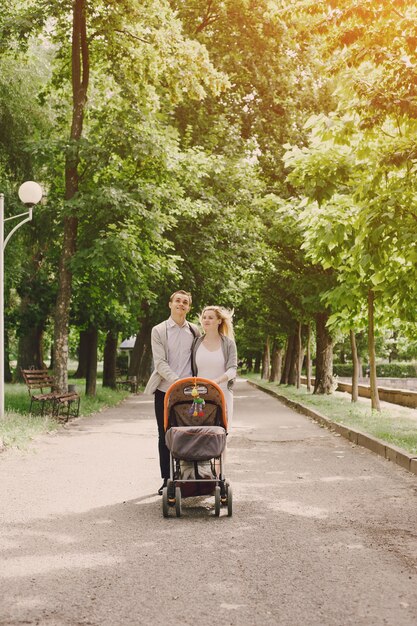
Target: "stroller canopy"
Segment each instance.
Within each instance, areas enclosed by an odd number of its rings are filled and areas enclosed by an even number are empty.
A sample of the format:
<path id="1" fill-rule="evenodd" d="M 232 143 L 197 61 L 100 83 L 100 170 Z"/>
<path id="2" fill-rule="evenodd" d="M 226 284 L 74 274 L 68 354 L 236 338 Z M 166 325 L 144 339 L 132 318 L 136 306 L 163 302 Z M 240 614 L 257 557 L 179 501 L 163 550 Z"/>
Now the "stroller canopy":
<path id="1" fill-rule="evenodd" d="M 175 381 L 166 392 L 164 403 L 164 427 L 166 432 L 172 426 L 221 426 L 227 431 L 226 401 L 222 390 L 217 384 L 210 380 L 197 377 L 191 377 Z"/>

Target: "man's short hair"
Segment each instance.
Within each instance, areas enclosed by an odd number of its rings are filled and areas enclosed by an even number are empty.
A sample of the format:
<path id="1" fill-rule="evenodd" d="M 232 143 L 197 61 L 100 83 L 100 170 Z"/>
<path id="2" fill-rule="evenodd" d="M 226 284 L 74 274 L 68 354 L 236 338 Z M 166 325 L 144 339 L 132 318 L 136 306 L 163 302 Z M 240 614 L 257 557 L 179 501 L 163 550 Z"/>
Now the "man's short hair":
<path id="1" fill-rule="evenodd" d="M 175 295 L 179 294 L 187 296 L 189 300 L 189 303 L 191 306 L 192 302 L 192 296 L 190 292 L 187 292 L 183 290 L 178 290 L 173 293 L 172 294 L 169 299 L 169 302 L 172 302 Z"/>

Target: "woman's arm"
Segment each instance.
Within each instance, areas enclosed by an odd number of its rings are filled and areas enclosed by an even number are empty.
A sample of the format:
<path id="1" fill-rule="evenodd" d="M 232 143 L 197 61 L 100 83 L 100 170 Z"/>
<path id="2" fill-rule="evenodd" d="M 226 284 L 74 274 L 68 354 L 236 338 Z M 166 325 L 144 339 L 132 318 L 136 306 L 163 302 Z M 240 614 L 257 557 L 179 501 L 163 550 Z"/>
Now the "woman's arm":
<path id="1" fill-rule="evenodd" d="M 229 338 L 227 347 L 228 351 L 227 359 L 225 365 L 226 370 L 224 374 L 214 381 L 218 384 L 231 380 L 235 378 L 237 373 L 237 351 L 235 342 Z"/>

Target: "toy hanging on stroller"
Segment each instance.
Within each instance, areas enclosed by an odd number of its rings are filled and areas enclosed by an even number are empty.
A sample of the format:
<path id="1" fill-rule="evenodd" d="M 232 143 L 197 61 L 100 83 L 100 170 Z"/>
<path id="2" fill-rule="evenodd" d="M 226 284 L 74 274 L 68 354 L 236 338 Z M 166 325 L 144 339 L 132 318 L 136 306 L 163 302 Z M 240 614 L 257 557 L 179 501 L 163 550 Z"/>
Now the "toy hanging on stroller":
<path id="1" fill-rule="evenodd" d="M 227 426 L 226 403 L 223 392 L 217 384 L 207 379 L 195 377 L 191 377 L 174 382 L 166 392 L 164 404 L 164 422 L 166 444 L 170 452 L 170 477 L 167 482 L 167 486 L 163 489 L 162 505 L 164 517 L 168 517 L 170 507 L 174 507 L 178 518 L 181 514 L 181 498 L 200 496 L 215 495 L 215 515 L 219 517 L 221 506 L 227 506 L 228 517 L 232 515 L 232 489 L 224 474 L 224 452 L 226 445 Z"/>

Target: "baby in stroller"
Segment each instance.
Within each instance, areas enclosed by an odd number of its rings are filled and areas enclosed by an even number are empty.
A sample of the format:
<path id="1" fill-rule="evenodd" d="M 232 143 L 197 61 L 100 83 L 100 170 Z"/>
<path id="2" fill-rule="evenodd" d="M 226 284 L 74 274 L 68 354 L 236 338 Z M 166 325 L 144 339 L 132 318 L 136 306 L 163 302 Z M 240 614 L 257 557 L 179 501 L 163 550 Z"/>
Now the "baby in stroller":
<path id="1" fill-rule="evenodd" d="M 194 377 L 179 380 L 172 384 L 165 395 L 164 414 L 164 423 L 166 444 L 170 452 L 170 477 L 167 482 L 167 486 L 163 489 L 162 505 L 164 517 L 168 517 L 170 507 L 174 507 L 178 518 L 181 514 L 181 499 L 187 497 L 214 495 L 215 501 L 215 515 L 219 517 L 221 506 L 227 507 L 228 516 L 232 516 L 232 489 L 224 474 L 224 453 L 226 445 L 227 425 L 226 404 L 223 392 L 217 384 L 207 379 Z"/>

